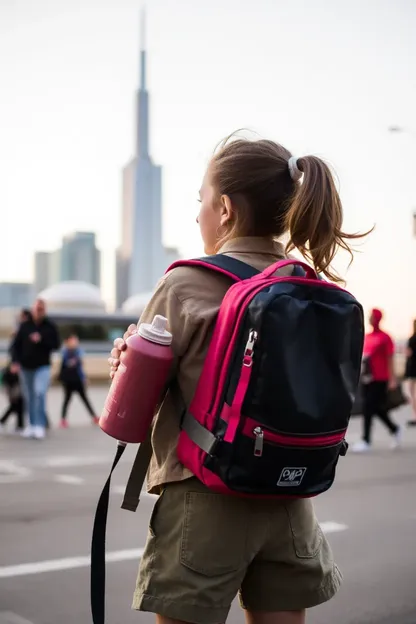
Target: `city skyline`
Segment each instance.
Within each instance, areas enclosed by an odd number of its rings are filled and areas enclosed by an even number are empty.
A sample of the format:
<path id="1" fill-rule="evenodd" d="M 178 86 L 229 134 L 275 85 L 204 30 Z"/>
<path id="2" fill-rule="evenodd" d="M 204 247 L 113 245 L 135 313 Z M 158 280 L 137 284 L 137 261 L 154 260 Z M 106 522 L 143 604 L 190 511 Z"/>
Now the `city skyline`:
<path id="1" fill-rule="evenodd" d="M 342 256 L 336 263 L 351 289 L 367 310 L 374 305 L 386 310 L 386 327 L 400 337 L 409 334 L 416 311 L 413 271 L 416 259 L 416 242 L 412 235 L 412 217 L 416 204 L 413 177 L 416 121 L 415 58 L 416 5 L 407 1 L 369 0 L 364 5 L 357 0 L 343 0 L 289 3 L 279 0 L 182 1 L 152 0 L 148 9 L 148 84 L 152 97 L 151 136 L 154 161 L 163 165 L 163 241 L 166 246 L 178 246 L 185 257 L 203 254 L 195 219 L 198 211 L 197 197 L 203 173 L 217 143 L 235 129 L 246 128 L 283 143 L 297 156 L 314 153 L 331 161 L 339 177 L 347 231 L 364 231 L 376 224 L 375 232 L 363 242 L 349 271 Z M 93 0 L 75 3 L 19 0 L 19 6 L 9 2 L 0 6 L 0 134 L 0 204 L 5 215 L 2 245 L 6 260 L 0 267 L 0 281 L 27 281 L 32 275 L 32 258 L 35 248 L 53 250 L 66 230 L 96 231 L 103 258 L 103 294 L 108 303 L 114 300 L 114 252 L 120 241 L 120 169 L 131 149 L 131 138 L 135 133 L 130 96 L 137 86 L 138 12 L 134 0 L 121 0 L 100 10 Z M 389 133 L 391 125 L 403 127 L 404 132 Z"/>

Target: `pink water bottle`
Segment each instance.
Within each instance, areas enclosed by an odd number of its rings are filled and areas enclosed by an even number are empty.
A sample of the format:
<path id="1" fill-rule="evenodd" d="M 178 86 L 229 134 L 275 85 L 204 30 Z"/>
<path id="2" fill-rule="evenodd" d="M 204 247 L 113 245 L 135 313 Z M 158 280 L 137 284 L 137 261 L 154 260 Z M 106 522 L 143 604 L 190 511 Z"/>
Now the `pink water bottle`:
<path id="1" fill-rule="evenodd" d="M 173 361 L 173 353 L 171 348 L 172 336 L 166 329 L 168 321 L 164 316 L 156 315 L 151 325 L 143 323 L 138 326 L 138 333 L 129 337 L 126 342 L 127 348 L 121 353 L 120 364 L 112 382 L 99 423 L 102 430 L 109 435 L 121 442 L 130 443 L 139 443 L 143 442 L 150 427 Z"/>

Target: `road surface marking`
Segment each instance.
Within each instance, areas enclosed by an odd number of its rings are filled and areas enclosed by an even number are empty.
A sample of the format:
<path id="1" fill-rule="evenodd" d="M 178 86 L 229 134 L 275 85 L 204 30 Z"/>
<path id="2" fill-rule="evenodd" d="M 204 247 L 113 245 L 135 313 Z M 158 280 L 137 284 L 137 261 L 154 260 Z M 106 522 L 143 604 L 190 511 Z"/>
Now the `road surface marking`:
<path id="1" fill-rule="evenodd" d="M 0 612 L 0 624 L 32 624 L 34 623 L 14 613 L 10 612 Z"/>
<path id="2" fill-rule="evenodd" d="M 13 461 L 8 461 L 4 460 L 0 462 L 0 484 L 10 483 L 14 483 L 28 480 L 32 476 L 32 471 L 20 465 Z"/>
<path id="3" fill-rule="evenodd" d="M 126 489 L 126 485 L 116 485 L 111 488 L 112 493 L 124 495 Z M 141 493 L 141 498 L 146 497 L 153 498 L 153 499 L 157 498 L 157 495 L 148 493 L 144 489 Z"/>
<path id="4" fill-rule="evenodd" d="M 68 570 L 90 566 L 90 556 L 81 556 L 79 557 L 74 557 L 29 563 L 0 567 L 0 578 L 10 578 L 20 576 L 32 575 L 54 571 L 59 571 Z M 144 552 L 144 548 L 136 548 L 117 551 L 107 553 L 106 558 L 107 563 L 118 562 L 139 559 Z M 324 533 L 331 533 L 344 531 L 348 529 L 348 525 L 330 521 L 320 523 L 320 525 Z"/>
<path id="5" fill-rule="evenodd" d="M 21 576 L 32 575 L 55 571 L 60 571 L 86 567 L 90 567 L 90 556 L 82 556 L 78 557 L 74 557 L 14 565 L 10 566 L 0 567 L 0 578 L 11 578 Z M 106 562 L 109 563 L 126 561 L 140 558 L 144 552 L 144 548 L 138 548 L 109 552 L 106 556 Z"/>
<path id="6" fill-rule="evenodd" d="M 91 456 L 87 457 L 67 456 L 56 456 L 50 457 L 42 461 L 40 465 L 47 467 L 54 467 L 58 468 L 69 467 L 79 467 L 99 465 L 106 464 L 111 464 L 111 456 L 109 455 L 107 456 Z"/>
<path id="7" fill-rule="evenodd" d="M 347 525 L 335 522 L 327 521 L 328 522 L 324 522 L 320 523 L 320 526 L 323 532 L 327 534 L 332 533 L 344 531 L 348 529 Z"/>
<path id="8" fill-rule="evenodd" d="M 85 479 L 72 475 L 55 475 L 54 477 L 54 481 L 65 484 L 75 485 L 79 485 L 84 483 Z"/>

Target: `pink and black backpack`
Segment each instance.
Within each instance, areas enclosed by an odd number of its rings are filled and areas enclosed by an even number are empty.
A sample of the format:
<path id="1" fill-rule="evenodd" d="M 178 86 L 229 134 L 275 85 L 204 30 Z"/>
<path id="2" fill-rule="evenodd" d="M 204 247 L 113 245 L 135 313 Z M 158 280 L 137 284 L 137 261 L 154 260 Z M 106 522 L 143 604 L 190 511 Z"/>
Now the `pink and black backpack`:
<path id="1" fill-rule="evenodd" d="M 219 254 L 199 260 L 181 261 L 171 266 L 198 266 L 227 275 L 233 282 L 222 301 L 208 353 L 193 401 L 183 417 L 178 449 L 179 460 L 209 488 L 220 493 L 257 497 L 311 497 L 326 491 L 333 483 L 338 459 L 348 451 L 345 436 L 359 382 L 364 335 L 363 308 L 350 293 L 335 285 L 319 278 L 311 267 L 301 262 L 290 260 L 278 262 L 261 272 L 231 257 Z M 294 264 L 294 272 L 289 276 L 278 275 L 279 269 Z"/>

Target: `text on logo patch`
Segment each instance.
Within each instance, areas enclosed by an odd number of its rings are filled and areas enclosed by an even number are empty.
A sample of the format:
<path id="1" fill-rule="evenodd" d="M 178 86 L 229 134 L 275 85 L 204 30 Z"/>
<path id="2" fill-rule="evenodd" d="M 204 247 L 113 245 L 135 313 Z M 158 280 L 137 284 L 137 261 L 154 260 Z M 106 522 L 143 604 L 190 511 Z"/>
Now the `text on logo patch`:
<path id="1" fill-rule="evenodd" d="M 306 472 L 307 468 L 305 467 L 285 467 L 282 471 L 278 480 L 277 485 L 284 487 L 295 487 L 300 485 Z"/>

